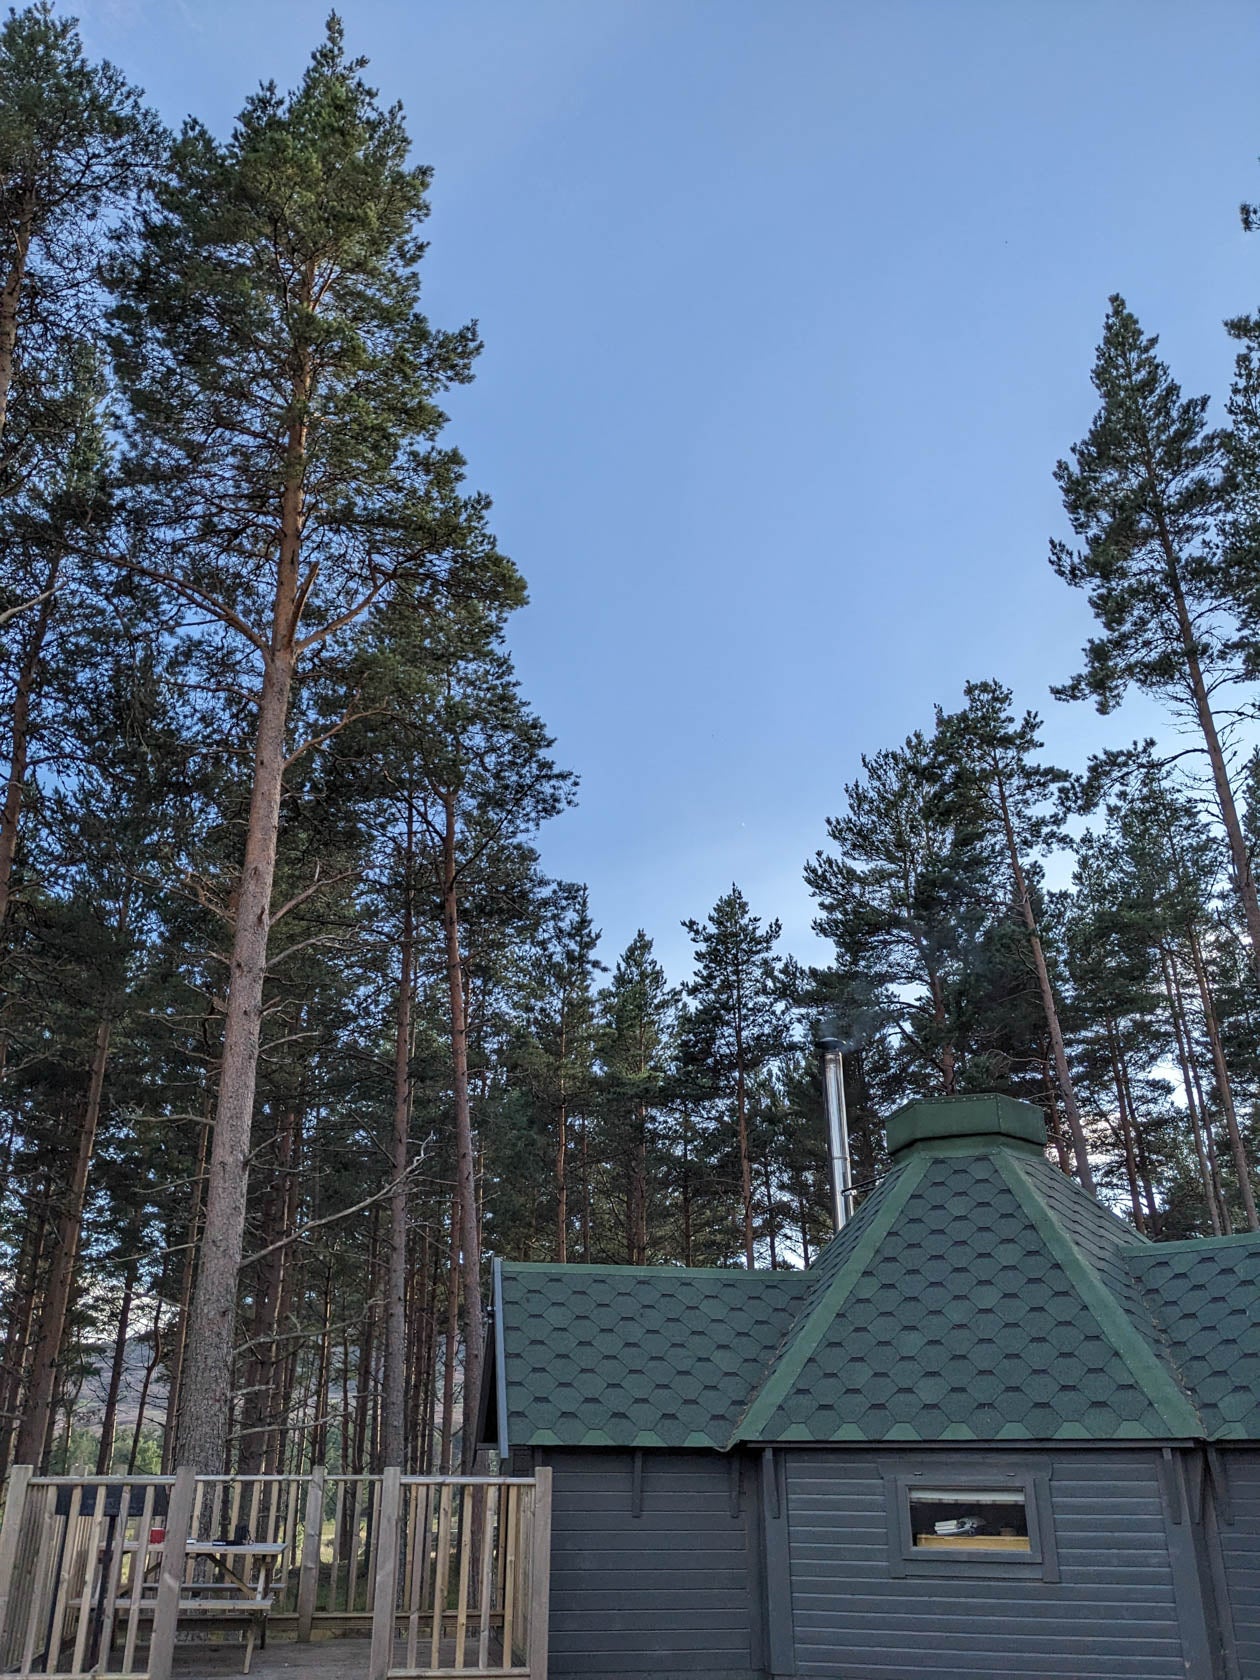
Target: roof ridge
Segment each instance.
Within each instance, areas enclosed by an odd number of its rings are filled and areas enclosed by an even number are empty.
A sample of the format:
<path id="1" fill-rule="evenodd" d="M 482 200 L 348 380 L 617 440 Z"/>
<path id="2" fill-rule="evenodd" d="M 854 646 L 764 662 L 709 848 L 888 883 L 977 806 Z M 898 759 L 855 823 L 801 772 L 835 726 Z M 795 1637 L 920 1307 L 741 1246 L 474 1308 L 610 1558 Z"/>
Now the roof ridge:
<path id="1" fill-rule="evenodd" d="M 1168 1371 L 1149 1341 L 1046 1201 L 1030 1175 L 1021 1172 L 1017 1162 L 995 1155 L 998 1171 L 1090 1311 L 1099 1330 L 1174 1435 L 1198 1438 L 1204 1433 L 1202 1421 L 1188 1395 Z"/>
<path id="2" fill-rule="evenodd" d="M 1163 1241 L 1129 1242 L 1120 1248 L 1127 1265 L 1134 1260 L 1145 1260 L 1188 1251 L 1198 1254 L 1219 1252 L 1220 1248 L 1251 1245 L 1260 1246 L 1260 1231 L 1246 1231 L 1220 1235 L 1193 1237 Z"/>
<path id="3" fill-rule="evenodd" d="M 752 1270 L 742 1266 L 722 1267 L 693 1267 L 664 1262 L 655 1264 L 635 1265 L 616 1263 L 585 1263 L 516 1261 L 501 1259 L 498 1263 L 508 1272 L 552 1273 L 558 1275 L 575 1275 L 612 1274 L 657 1277 L 710 1277 L 757 1280 L 805 1279 L 808 1275 L 806 1268 L 756 1268 Z"/>
<path id="4" fill-rule="evenodd" d="M 887 1196 L 841 1265 L 814 1301 L 805 1304 L 790 1328 L 783 1344 L 773 1355 L 727 1443 L 728 1449 L 744 1439 L 755 1438 L 772 1418 L 806 1364 L 893 1225 L 913 1190 L 919 1185 L 928 1170 L 929 1158 L 925 1155 L 917 1160 L 906 1162 L 888 1188 Z"/>

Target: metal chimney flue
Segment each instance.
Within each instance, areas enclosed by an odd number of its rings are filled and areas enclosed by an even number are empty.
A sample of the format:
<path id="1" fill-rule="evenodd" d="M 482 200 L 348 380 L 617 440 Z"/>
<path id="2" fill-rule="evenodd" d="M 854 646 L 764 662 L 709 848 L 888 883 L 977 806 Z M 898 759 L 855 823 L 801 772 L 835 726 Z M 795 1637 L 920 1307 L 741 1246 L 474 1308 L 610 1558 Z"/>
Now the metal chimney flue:
<path id="1" fill-rule="evenodd" d="M 823 1020 L 816 1041 L 821 1060 L 827 1131 L 828 1154 L 833 1220 L 836 1232 L 841 1231 L 852 1213 L 852 1178 L 850 1160 L 841 1045 L 838 1023 L 833 1017 Z"/>

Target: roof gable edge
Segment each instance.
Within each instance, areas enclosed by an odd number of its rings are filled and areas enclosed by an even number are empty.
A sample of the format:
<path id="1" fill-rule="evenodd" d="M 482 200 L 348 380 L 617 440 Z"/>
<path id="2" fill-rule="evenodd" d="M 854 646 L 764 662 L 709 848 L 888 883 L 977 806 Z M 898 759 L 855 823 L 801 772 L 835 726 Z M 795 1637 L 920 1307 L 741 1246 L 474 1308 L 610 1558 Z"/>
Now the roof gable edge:
<path id="1" fill-rule="evenodd" d="M 1030 1178 L 1016 1164 L 996 1156 L 998 1171 L 1093 1315 L 1100 1330 L 1175 1437 L 1201 1438 L 1205 1428 L 1190 1400 L 1162 1364 L 1154 1350 L 1060 1224 Z"/>
<path id="2" fill-rule="evenodd" d="M 809 1308 L 806 1319 L 782 1357 L 772 1358 L 765 1376 L 727 1442 L 728 1449 L 743 1440 L 755 1439 L 770 1421 L 793 1386 L 834 1319 L 928 1169 L 927 1157 L 905 1163 L 881 1208 L 814 1306 Z"/>

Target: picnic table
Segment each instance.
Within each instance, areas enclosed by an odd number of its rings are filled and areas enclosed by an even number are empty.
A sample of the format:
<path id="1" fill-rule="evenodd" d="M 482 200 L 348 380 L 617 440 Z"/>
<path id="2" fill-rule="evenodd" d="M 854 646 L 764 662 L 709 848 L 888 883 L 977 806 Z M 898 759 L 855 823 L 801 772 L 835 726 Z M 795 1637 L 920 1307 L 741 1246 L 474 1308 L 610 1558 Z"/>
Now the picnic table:
<path id="1" fill-rule="evenodd" d="M 272 1589 L 273 1573 L 285 1554 L 283 1542 L 188 1539 L 185 1548 L 185 1574 L 178 1601 L 179 1623 L 201 1620 L 218 1626 L 241 1625 L 246 1634 L 242 1673 L 249 1674 L 255 1643 L 266 1649 L 266 1619 L 274 1601 Z M 140 1614 L 151 1617 L 156 1611 L 158 1582 L 156 1574 L 140 1583 Z M 115 1606 L 120 1613 L 130 1609 L 130 1600 L 118 1599 Z M 152 1544 L 146 1549 L 150 1559 L 161 1552 L 161 1546 Z M 125 1549 L 139 1549 L 137 1543 L 129 1542 Z"/>

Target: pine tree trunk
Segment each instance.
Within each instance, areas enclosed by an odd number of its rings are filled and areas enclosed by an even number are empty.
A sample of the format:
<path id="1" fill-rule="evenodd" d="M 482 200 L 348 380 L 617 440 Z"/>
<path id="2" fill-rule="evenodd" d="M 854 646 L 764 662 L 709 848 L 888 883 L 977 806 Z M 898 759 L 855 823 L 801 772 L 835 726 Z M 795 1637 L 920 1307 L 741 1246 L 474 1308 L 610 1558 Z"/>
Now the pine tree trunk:
<path id="1" fill-rule="evenodd" d="M 101 1476 L 109 1475 L 112 1464 L 120 1391 L 125 1365 L 128 1332 L 138 1265 L 138 1261 L 133 1257 L 128 1260 L 124 1274 L 124 1286 L 119 1312 L 105 1406 L 102 1418 L 95 1474 Z M 135 1234 L 128 1232 L 128 1246 L 134 1248 Z"/>
<path id="2" fill-rule="evenodd" d="M 294 1144 L 298 1126 L 297 1108 L 290 1104 L 284 1111 L 276 1136 L 274 1164 L 258 1221 L 259 1245 L 265 1251 L 255 1264 L 252 1314 L 241 1404 L 237 1465 L 240 1475 L 255 1475 L 265 1472 L 269 1438 L 275 1426 L 277 1399 L 278 1336 L 291 1252 L 285 1241 L 291 1230 L 294 1201 Z"/>
<path id="3" fill-rule="evenodd" d="M 108 1061 L 112 1024 L 103 1019 L 98 1026 L 91 1064 L 86 1102 L 79 1128 L 76 1152 L 41 1306 L 30 1377 L 16 1446 L 17 1462 L 44 1464 L 50 1437 L 58 1368 L 78 1254 L 88 1183 Z"/>
<path id="4" fill-rule="evenodd" d="M 1092 1195 L 1096 1193 L 1086 1135 L 1068 1062 L 1055 994 L 1049 973 L 1027 878 L 1019 853 L 1003 777 L 994 766 L 995 783 L 1016 894 L 1029 940 L 1040 996 L 1052 1047 L 1054 1063 L 1065 1115 L 1073 1141 L 1078 1177 L 1083 1188 Z"/>
<path id="5" fill-rule="evenodd" d="M 582 1199 L 581 1238 L 584 1264 L 592 1264 L 592 1193 L 589 1151 L 589 1132 L 587 1115 L 583 1113 L 580 1118 L 579 1145 L 579 1161 Z"/>
<path id="6" fill-rule="evenodd" d="M 0 293 L 0 433 L 4 429 L 14 372 L 20 302 L 26 271 L 36 205 L 34 192 L 28 189 L 13 224 L 14 232 L 13 256 Z"/>
<path id="7" fill-rule="evenodd" d="M 1059 1169 L 1067 1176 L 1072 1176 L 1071 1157 L 1067 1141 L 1064 1135 L 1055 1092 L 1055 1082 L 1052 1076 L 1049 1054 L 1043 1054 L 1041 1060 L 1043 1081 L 1050 1119 L 1050 1137 L 1055 1149 Z"/>
<path id="8" fill-rule="evenodd" d="M 1117 1032 L 1117 1052 L 1121 1079 L 1126 1097 L 1133 1135 L 1138 1176 L 1141 1184 L 1147 1211 L 1148 1233 L 1158 1241 L 1162 1222 L 1154 1190 L 1154 1182 L 1144 1135 L 1133 1095 L 1127 1060 Z"/>
<path id="9" fill-rule="evenodd" d="M 1117 1104 L 1118 1126 L 1121 1137 L 1135 1226 L 1140 1234 L 1147 1235 L 1147 1226 L 1140 1195 L 1132 1131 L 1128 1109 L 1126 1088 L 1122 1080 L 1114 1025 L 1110 1017 L 1104 1017 L 1109 1053 Z"/>
<path id="10" fill-rule="evenodd" d="M 404 1466 L 405 1454 L 408 1210 L 408 1186 L 406 1181 L 410 1150 L 411 1090 L 410 1065 L 414 946 L 412 880 L 414 863 L 413 814 L 409 803 L 407 817 L 407 840 L 404 861 L 404 895 L 395 1032 L 393 1109 L 390 1157 L 389 1236 L 386 1293 L 384 1368 L 382 1407 L 382 1449 L 384 1466 Z"/>
<path id="11" fill-rule="evenodd" d="M 938 974 L 929 966 L 928 973 L 929 987 L 933 1008 L 934 1023 L 942 1038 L 940 1053 L 940 1068 L 942 1080 L 942 1095 L 947 1096 L 956 1095 L 957 1058 L 954 1043 L 944 1038 L 948 1022 L 942 985 Z"/>
<path id="12" fill-rule="evenodd" d="M 326 1465 L 329 1430 L 329 1412 L 331 1404 L 332 1346 L 332 1309 L 333 1297 L 332 1266 L 331 1261 L 326 1265 L 323 1296 L 322 1321 L 315 1386 L 315 1413 L 310 1435 L 310 1470 Z"/>
<path id="13" fill-rule="evenodd" d="M 407 1372 L 405 1426 L 406 1455 L 403 1467 L 411 1474 L 423 1474 L 421 1463 L 422 1454 L 425 1363 L 427 1348 L 428 1294 L 430 1265 L 428 1239 L 426 1234 L 421 1237 L 419 1256 L 415 1254 L 413 1242 L 409 1263 L 409 1287 L 407 1303 Z"/>
<path id="14" fill-rule="evenodd" d="M 1248 1228 L 1253 1231 L 1260 1230 L 1244 1141 L 1239 1127 L 1231 1082 L 1226 1062 L 1210 986 L 1197 936 L 1193 930 L 1188 930 L 1188 941 L 1200 994 L 1205 1026 L 1211 1050 L 1221 1104 L 1225 1119 Z"/>
<path id="15" fill-rule="evenodd" d="M 693 1263 L 692 1196 L 690 1173 L 689 1142 L 689 1120 L 685 1115 L 682 1124 L 682 1182 L 681 1191 L 682 1213 L 682 1245 L 684 1266 L 690 1267 Z"/>
<path id="16" fill-rule="evenodd" d="M 152 1381 L 163 1356 L 163 1347 L 161 1337 L 161 1302 L 159 1302 L 154 1318 L 151 1355 L 146 1367 L 137 1404 L 137 1408 L 126 1472 L 129 1476 L 135 1472 Z M 164 1441 L 164 1455 L 166 1450 Z"/>
<path id="17" fill-rule="evenodd" d="M 568 1151 L 567 1117 L 567 1105 L 562 1100 L 557 1115 L 557 1142 L 555 1162 L 555 1175 L 557 1204 L 555 1245 L 557 1264 L 567 1264 L 568 1211 L 567 1155 Z"/>
<path id="18" fill-rule="evenodd" d="M 766 1201 L 766 1226 L 768 1239 L 770 1267 L 772 1271 L 777 1269 L 777 1236 L 774 1209 L 772 1178 L 769 1160 L 767 1157 L 763 1162 L 763 1172 Z"/>
<path id="19" fill-rule="evenodd" d="M 280 1474 L 284 1463 L 301 1345 L 297 1337 L 285 1331 L 294 1327 L 297 1316 L 295 1304 L 305 1291 L 300 1245 L 288 1243 L 280 1252 L 281 1264 L 277 1302 L 269 1345 L 269 1367 L 267 1375 L 266 1450 L 263 1472 L 267 1474 Z M 287 1158 L 283 1163 L 284 1189 L 281 1231 L 287 1240 L 295 1230 L 300 1199 L 299 1190 L 302 1179 L 302 1113 L 295 1103 L 289 1110 L 290 1123 L 287 1129 Z"/>
<path id="20" fill-rule="evenodd" d="M 1234 1235 L 1233 1220 L 1225 1190 L 1220 1161 L 1213 1127 L 1211 1123 L 1209 1106 L 1205 1096 L 1203 1082 L 1196 1057 L 1191 1063 L 1191 1069 L 1199 1112 L 1204 1118 L 1204 1140 L 1224 1235 Z"/>
<path id="21" fill-rule="evenodd" d="M 373 1396 L 373 1377 L 376 1348 L 376 1300 L 379 1268 L 379 1205 L 372 1207 L 367 1278 L 370 1305 L 365 1315 L 359 1346 L 359 1357 L 356 1376 L 352 1464 L 355 1474 L 362 1474 L 369 1469 L 376 1470 L 369 1460 L 369 1427 Z"/>
<path id="22" fill-rule="evenodd" d="M 222 1473 L 226 1463 L 228 1414 L 231 1400 L 238 1281 L 245 1228 L 251 1133 L 284 766 L 284 741 L 293 670 L 292 627 L 296 594 L 296 551 L 289 580 L 276 596 L 276 636 L 266 660 L 259 713 L 245 859 L 238 892 L 218 1096 L 210 1161 L 199 1269 L 191 1305 L 176 1443 L 176 1463 L 207 1474 Z"/>
<path id="23" fill-rule="evenodd" d="M 279 545 L 269 647 L 264 655 L 243 866 L 238 886 L 213 1141 L 209 1163 L 204 1234 L 189 1320 L 182 1399 L 177 1425 L 176 1459 L 179 1464 L 211 1475 L 225 1469 L 233 1371 L 238 1282 L 246 1218 L 250 1146 L 285 759 L 285 742 L 303 592 L 299 577 L 305 512 L 303 485 L 306 445 L 305 405 L 312 389 L 311 352 L 302 351 L 290 393 L 291 409 L 279 510 Z M 309 307 L 310 275 L 307 289 L 297 301 Z"/>
<path id="24" fill-rule="evenodd" d="M 630 1264 L 643 1265 L 647 1263 L 647 1110 L 642 1102 L 635 1107 L 635 1122 L 632 1139 L 630 1181 L 628 1193 L 628 1247 Z"/>
<path id="25" fill-rule="evenodd" d="M 10 1460 L 10 1450 L 20 1418 L 19 1404 L 35 1325 L 39 1279 L 44 1267 L 46 1248 L 52 1228 L 49 1203 L 49 1183 L 46 1175 L 37 1194 L 28 1204 L 21 1245 L 14 1270 L 14 1287 L 9 1302 L 3 1354 L 3 1380 L 0 1384 L 0 1478 L 6 1473 Z"/>
<path id="26" fill-rule="evenodd" d="M 4 926 L 9 906 L 29 754 L 30 711 L 39 664 L 54 607 L 60 560 L 54 560 L 49 571 L 44 598 L 38 606 L 17 676 L 10 718 L 10 744 L 3 805 L 0 809 L 0 927 Z M 0 427 L 3 423 L 3 398 L 0 394 Z"/>
<path id="27" fill-rule="evenodd" d="M 1182 1011 L 1174 991 L 1174 982 L 1169 953 L 1164 945 L 1160 943 L 1159 952 L 1165 992 L 1173 1028 L 1201 1183 L 1213 1235 L 1220 1236 L 1223 1232 L 1216 1186 L 1204 1142 L 1203 1129 L 1190 1068 L 1190 1057 Z"/>
<path id="28" fill-rule="evenodd" d="M 484 1328 L 477 1191 L 468 1086 L 466 1005 L 458 907 L 456 853 L 456 819 L 454 797 L 448 793 L 444 802 L 442 897 L 450 1018 L 457 1173 L 461 1220 L 461 1273 L 465 1338 L 462 1455 L 466 1471 L 470 1468 L 476 1449 L 474 1438 L 483 1362 Z"/>
<path id="29" fill-rule="evenodd" d="M 208 1118 L 199 1128 L 197 1165 L 193 1185 L 181 1275 L 180 1294 L 170 1361 L 162 1465 L 163 1474 L 170 1474 L 175 1468 L 174 1457 L 190 1311 L 200 1245 L 200 1226 L 210 1142 L 210 1124 Z"/>
<path id="30" fill-rule="evenodd" d="M 1148 450 L 1145 458 L 1149 484 L 1186 662 L 1187 675 L 1192 701 L 1207 750 L 1216 795 L 1229 847 L 1234 883 L 1244 914 L 1251 950 L 1253 967 L 1260 973 L 1260 899 L 1248 849 L 1198 652 L 1198 641 L 1182 587 L 1179 560 L 1158 490 L 1154 462 Z"/>
<path id="31" fill-rule="evenodd" d="M 447 1307 L 445 1331 L 440 1454 L 440 1475 L 450 1475 L 453 1466 L 454 1418 L 454 1382 L 458 1343 L 460 1283 L 460 1260 L 461 1196 L 457 1186 L 452 1202 L 450 1233 L 450 1255 L 447 1276 Z"/>
<path id="32" fill-rule="evenodd" d="M 751 1163 L 747 1125 L 745 1077 L 743 1063 L 742 1046 L 737 1035 L 736 1062 L 736 1089 L 738 1142 L 741 1178 L 743 1243 L 747 1270 L 755 1268 L 755 1250 Z"/>

